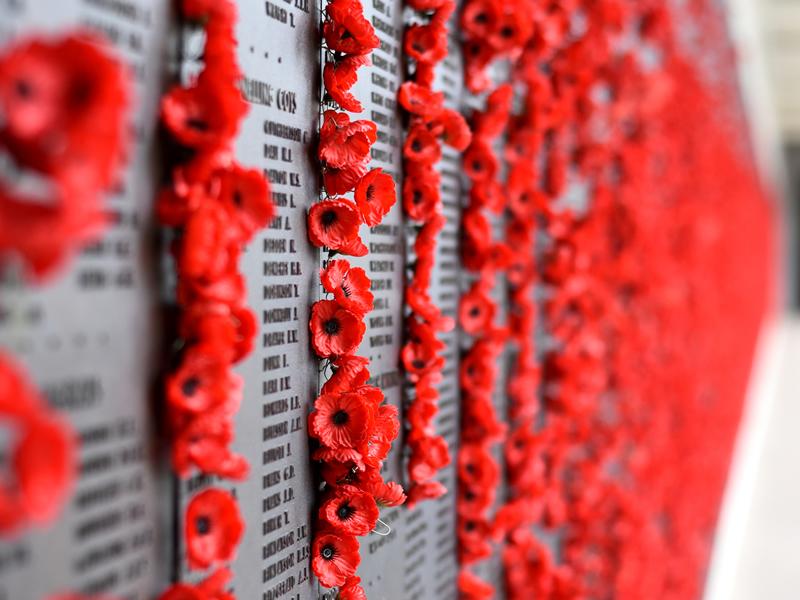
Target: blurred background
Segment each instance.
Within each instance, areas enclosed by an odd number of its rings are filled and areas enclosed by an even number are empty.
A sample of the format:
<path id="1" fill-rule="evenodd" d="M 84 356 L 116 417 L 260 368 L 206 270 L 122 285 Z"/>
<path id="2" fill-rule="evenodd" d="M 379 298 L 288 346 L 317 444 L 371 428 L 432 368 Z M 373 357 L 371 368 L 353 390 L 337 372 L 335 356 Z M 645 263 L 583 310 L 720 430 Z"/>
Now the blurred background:
<path id="1" fill-rule="evenodd" d="M 783 306 L 765 328 L 753 374 L 748 401 L 726 494 L 706 594 L 706 600 L 797 600 L 800 595 L 800 478 L 794 473 L 800 461 L 800 0 L 729 0 L 730 24 L 737 50 L 741 74 L 743 100 L 750 114 L 751 132 L 765 182 L 772 186 L 783 211 Z"/>

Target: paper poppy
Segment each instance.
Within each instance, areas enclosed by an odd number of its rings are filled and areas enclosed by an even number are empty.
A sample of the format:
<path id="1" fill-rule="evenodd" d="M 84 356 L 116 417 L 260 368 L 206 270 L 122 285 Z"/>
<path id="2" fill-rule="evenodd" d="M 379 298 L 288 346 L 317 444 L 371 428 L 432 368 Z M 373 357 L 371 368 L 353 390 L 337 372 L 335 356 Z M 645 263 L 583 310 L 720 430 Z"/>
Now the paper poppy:
<path id="1" fill-rule="evenodd" d="M 440 160 L 442 153 L 441 147 L 435 135 L 429 131 L 427 127 L 421 122 L 415 122 L 409 129 L 403 148 L 404 157 L 409 161 L 426 165 L 432 165 Z"/>
<path id="2" fill-rule="evenodd" d="M 317 534 L 312 545 L 312 570 L 324 587 L 343 586 L 349 578 L 355 575 L 356 570 L 360 562 L 359 545 L 356 537 L 323 531 Z"/>
<path id="3" fill-rule="evenodd" d="M 49 39 L 34 38 L 17 41 L 0 53 L 0 111 L 3 115 L 3 122 L 0 126 L 0 142 L 13 157 L 16 163 L 48 175 L 89 196 L 111 185 L 124 155 L 127 126 L 123 117 L 129 101 L 123 66 L 106 52 L 108 45 L 99 35 L 84 33 Z"/>
<path id="4" fill-rule="evenodd" d="M 458 453 L 458 472 L 461 479 L 475 486 L 492 487 L 497 483 L 499 476 L 498 465 L 489 451 L 482 444 L 467 443 L 469 444 L 462 444 Z"/>
<path id="5" fill-rule="evenodd" d="M 187 477 L 195 467 L 201 472 L 237 480 L 245 479 L 249 471 L 249 465 L 243 457 L 232 452 L 230 446 L 234 437 L 233 424 L 228 414 L 209 411 L 208 412 L 187 418 L 181 413 L 181 418 L 174 426 L 175 431 L 173 435 L 171 449 L 173 468 L 180 477 Z"/>
<path id="6" fill-rule="evenodd" d="M 470 334 L 477 334 L 487 331 L 493 321 L 495 313 L 495 305 L 493 301 L 485 292 L 484 287 L 479 283 L 475 283 L 466 294 L 462 295 L 459 307 L 459 321 L 464 331 Z"/>
<path id="7" fill-rule="evenodd" d="M 457 111 L 447 108 L 443 108 L 436 116 L 428 122 L 427 127 L 437 135 L 441 136 L 444 143 L 448 145 L 459 152 L 463 152 L 470 144 L 472 139 L 472 135 L 469 126 L 462 115 Z"/>
<path id="8" fill-rule="evenodd" d="M 333 373 L 326 383 L 322 386 L 321 394 L 325 394 L 348 391 L 351 391 L 365 384 L 370 376 L 368 368 L 370 360 L 366 358 L 353 355 L 343 355 L 336 358 L 332 363 Z"/>
<path id="9" fill-rule="evenodd" d="M 374 122 L 366 120 L 351 121 L 347 113 L 330 110 L 326 110 L 323 115 L 323 123 L 320 129 L 319 158 L 328 166 L 335 168 L 340 168 L 362 162 L 368 158 L 370 149 L 377 138 L 377 128 Z"/>
<path id="10" fill-rule="evenodd" d="M 374 421 L 374 408 L 364 396 L 356 392 L 344 392 L 337 394 L 328 394 L 320 396 L 315 400 L 314 406 L 315 410 L 309 415 L 309 427 L 310 433 L 326 446 L 331 449 L 348 448 L 356 448 L 368 440 Z"/>
<path id="11" fill-rule="evenodd" d="M 441 198 L 438 181 L 429 179 L 423 176 L 409 176 L 404 180 L 403 187 L 403 207 L 408 217 L 414 220 L 421 221 L 425 221 L 431 217 L 434 213 L 441 211 Z"/>
<path id="12" fill-rule="evenodd" d="M 237 87 L 221 85 L 212 77 L 202 73 L 193 86 L 189 87 L 176 86 L 162 98 L 161 108 L 163 121 L 170 132 L 179 142 L 191 148 L 209 150 L 224 148 L 231 143 L 238 130 L 240 118 L 247 112 L 247 105 Z"/>
<path id="13" fill-rule="evenodd" d="M 446 440 L 440 436 L 430 436 L 419 439 L 411 446 L 412 452 L 408 468 L 409 475 L 413 483 L 418 483 L 426 481 L 430 479 L 442 468 L 450 463 L 450 458 L 449 451 Z"/>
<path id="14" fill-rule="evenodd" d="M 191 499 L 185 513 L 185 540 L 188 564 L 191 569 L 206 569 L 218 563 L 231 561 L 235 556 L 236 550 L 244 530 L 244 523 L 239 512 L 238 504 L 230 493 L 216 488 L 211 488 L 202 491 Z"/>
<path id="15" fill-rule="evenodd" d="M 320 279 L 325 290 L 334 294 L 335 299 L 339 305 L 357 315 L 364 315 L 373 309 L 373 295 L 370 291 L 371 282 L 362 268 L 358 267 L 352 268 L 347 260 L 334 260 L 328 262 L 325 268 L 320 270 Z"/>
<path id="16" fill-rule="evenodd" d="M 216 177 L 219 183 L 219 200 L 230 214 L 232 224 L 240 230 L 242 241 L 247 241 L 258 231 L 268 226 L 274 217 L 275 209 L 270 197 L 270 189 L 268 181 L 260 170 L 244 168 L 235 164 L 217 172 Z"/>
<path id="17" fill-rule="evenodd" d="M 398 100 L 402 107 L 411 114 L 426 118 L 431 118 L 437 116 L 442 109 L 444 98 L 443 92 L 435 92 L 412 81 L 406 81 L 401 86 L 398 93 Z"/>
<path id="18" fill-rule="evenodd" d="M 354 198 L 364 221 L 369 226 L 378 225 L 396 202 L 396 196 L 394 179 L 388 173 L 384 173 L 379 167 L 371 170 L 360 180 L 355 189 Z"/>
<path id="19" fill-rule="evenodd" d="M 363 108 L 360 102 L 349 91 L 356 82 L 358 68 L 372 64 L 368 55 L 354 55 L 344 57 L 338 61 L 326 63 L 323 72 L 323 81 L 325 90 L 331 97 L 344 110 L 357 113 L 362 112 Z"/>
<path id="20" fill-rule="evenodd" d="M 330 300 L 322 300 L 315 303 L 312 307 L 309 326 L 311 331 L 311 342 L 316 354 L 321 357 L 327 357 L 351 354 L 357 349 L 361 342 L 365 332 L 366 326 L 360 317 L 354 313 L 342 307 L 338 302 Z"/>
<path id="21" fill-rule="evenodd" d="M 233 414 L 238 410 L 242 395 L 242 382 L 240 377 L 232 372 L 228 363 L 220 357 L 197 349 L 191 349 L 183 355 L 180 368 L 170 374 L 167 380 L 167 400 L 171 407 L 195 413 L 216 409 L 228 414 Z"/>
<path id="22" fill-rule="evenodd" d="M 231 217 L 222 206 L 216 203 L 206 203 L 190 216 L 183 230 L 183 237 L 178 256 L 178 269 L 183 277 L 213 282 L 225 273 L 237 269 L 236 264 L 240 251 L 239 246 L 234 238 Z"/>
<path id="23" fill-rule="evenodd" d="M 466 35 L 472 39 L 487 39 L 489 35 L 495 28 L 500 19 L 500 12 L 501 6 L 497 3 L 490 0 L 471 0 L 464 3 L 464 7 L 461 15 L 461 26 Z"/>
<path id="24" fill-rule="evenodd" d="M 367 161 L 345 165 L 340 168 L 334 168 L 328 165 L 323 171 L 323 179 L 325 190 L 329 195 L 343 194 L 354 189 L 358 183 L 368 170 Z"/>
<path id="25" fill-rule="evenodd" d="M 379 516 L 379 512 L 373 496 L 352 486 L 342 485 L 335 488 L 332 493 L 322 504 L 320 508 L 320 515 L 331 528 L 337 532 L 346 535 L 363 536 L 373 530 Z"/>
<path id="26" fill-rule="evenodd" d="M 315 204 L 309 209 L 308 220 L 308 234 L 312 244 L 319 247 L 326 246 L 335 250 L 351 242 L 358 237 L 361 218 L 359 211 L 353 202 L 343 198 L 329 198 Z"/>
<path id="27" fill-rule="evenodd" d="M 375 34 L 372 24 L 364 17 L 362 5 L 356 0 L 335 0 L 327 5 L 326 12 L 328 18 L 323 24 L 323 36 L 330 49 L 348 55 L 360 55 L 367 54 L 379 46 L 379 40 Z"/>
<path id="28" fill-rule="evenodd" d="M 465 152 L 462 159 L 465 173 L 473 182 L 489 180 L 495 176 L 498 166 L 497 160 L 490 146 L 482 138 L 474 137 L 470 145 Z"/>
<path id="29" fill-rule="evenodd" d="M 426 25 L 412 25 L 406 28 L 404 36 L 404 48 L 408 56 L 415 60 L 430 63 L 437 63 L 444 59 L 447 55 L 447 30 L 443 25 L 433 24 Z"/>

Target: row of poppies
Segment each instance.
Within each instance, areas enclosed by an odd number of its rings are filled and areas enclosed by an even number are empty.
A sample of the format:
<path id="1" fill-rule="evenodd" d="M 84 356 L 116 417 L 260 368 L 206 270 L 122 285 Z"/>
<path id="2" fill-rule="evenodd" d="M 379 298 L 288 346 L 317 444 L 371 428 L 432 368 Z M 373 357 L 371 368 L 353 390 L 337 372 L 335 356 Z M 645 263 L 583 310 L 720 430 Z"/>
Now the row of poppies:
<path id="1" fill-rule="evenodd" d="M 317 443 L 311 457 L 319 463 L 322 482 L 313 535 L 311 560 L 313 572 L 324 587 L 338 587 L 338 599 L 355 600 L 367 598 L 356 571 L 361 559 L 358 537 L 368 535 L 377 525 L 381 507 L 400 505 L 407 499 L 400 484 L 382 479 L 381 467 L 400 429 L 397 407 L 387 404 L 380 388 L 370 385 L 369 358 L 356 355 L 366 330 L 365 318 L 375 305 L 368 273 L 344 259 L 334 259 L 335 254 L 363 256 L 369 253 L 359 234 L 361 225 L 378 226 L 397 200 L 393 178 L 379 168 L 369 169 L 371 148 L 377 139 L 377 126 L 372 120 L 351 120 L 348 112 L 362 112 L 362 105 L 351 91 L 358 79 L 358 69 L 371 63 L 370 54 L 380 43 L 358 0 L 334 0 L 326 5 L 322 26 L 325 57 L 323 75 L 325 102 L 332 107 L 323 113 L 318 151 L 324 188 L 321 198 L 308 212 L 308 234 L 312 243 L 324 251 L 320 276 L 324 297 L 312 305 L 309 325 L 313 350 L 323 362 L 322 372 L 328 374 L 308 419 L 309 435 Z"/>
<path id="2" fill-rule="evenodd" d="M 448 21 L 456 8 L 453 0 L 411 0 L 406 4 L 416 11 L 419 21 L 408 26 L 404 33 L 404 49 L 413 69 L 410 79 L 403 83 L 398 92 L 399 103 L 409 114 L 407 138 L 403 148 L 404 156 L 403 204 L 405 215 L 413 223 L 414 237 L 411 275 L 406 283 L 405 298 L 408 313 L 406 317 L 406 340 L 401 351 L 401 359 L 413 392 L 407 412 L 408 479 L 410 483 L 407 506 L 412 509 L 419 501 L 440 497 L 447 491 L 443 484 L 435 479 L 438 471 L 451 461 L 446 439 L 435 433 L 433 421 L 438 411 L 439 392 L 436 386 L 441 382 L 445 361 L 441 353 L 445 347 L 436 334 L 454 328 L 453 320 L 444 316 L 430 294 L 436 251 L 436 238 L 445 225 L 441 192 L 441 178 L 435 167 L 442 155 L 442 142 L 461 153 L 470 142 L 471 134 L 461 114 L 443 106 L 444 94 L 434 90 L 435 69 L 448 55 Z"/>
<path id="3" fill-rule="evenodd" d="M 248 107 L 238 87 L 242 74 L 237 63 L 235 29 L 237 16 L 233 1 L 182 0 L 180 9 L 186 28 L 201 28 L 205 40 L 200 71 L 184 85 L 176 85 L 162 98 L 162 120 L 174 143 L 183 150 L 174 154 L 183 158 L 172 165 L 170 182 L 159 194 L 156 211 L 162 224 L 175 229 L 171 250 L 177 274 L 178 340 L 175 344 L 175 367 L 167 377 L 165 389 L 173 468 L 183 478 L 194 472 L 238 481 L 246 478 L 250 468 L 245 458 L 233 452 L 234 418 L 242 400 L 242 381 L 232 368 L 252 352 L 258 321 L 247 303 L 246 285 L 239 265 L 244 246 L 271 222 L 274 212 L 268 182 L 260 170 L 244 168 L 234 157 L 233 144 Z M 176 583 L 162 594 L 161 600 L 193 598 L 233 599 L 234 595 L 225 590 L 232 574 L 224 564 L 234 559 L 245 527 L 234 494 L 212 485 L 190 498 L 183 517 L 184 547 L 189 570 L 216 570 L 200 584 Z"/>

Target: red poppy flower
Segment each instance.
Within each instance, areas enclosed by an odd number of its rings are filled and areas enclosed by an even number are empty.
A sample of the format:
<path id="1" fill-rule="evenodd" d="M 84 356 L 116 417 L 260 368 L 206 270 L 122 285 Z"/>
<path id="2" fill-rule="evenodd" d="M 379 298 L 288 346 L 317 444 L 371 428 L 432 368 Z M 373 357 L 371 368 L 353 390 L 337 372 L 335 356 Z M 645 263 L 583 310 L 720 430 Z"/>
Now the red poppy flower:
<path id="1" fill-rule="evenodd" d="M 339 588 L 338 600 L 367 600 L 366 594 L 363 588 L 360 584 L 361 580 L 359 577 L 349 577 L 343 586 Z"/>
<path id="2" fill-rule="evenodd" d="M 347 392 L 338 394 L 330 394 L 319 396 L 315 401 L 315 410 L 309 415 L 309 429 L 311 434 L 330 449 L 355 448 L 367 442 L 374 423 L 374 408 L 371 404 L 363 395 L 356 392 Z"/>
<path id="3" fill-rule="evenodd" d="M 328 587 L 343 586 L 350 577 L 354 576 L 360 562 L 359 545 L 355 536 L 322 531 L 315 537 L 312 547 L 312 569 L 322 585 Z"/>
<path id="4" fill-rule="evenodd" d="M 472 40 L 486 40 L 499 21 L 501 5 L 495 2 L 488 0 L 471 0 L 464 3 L 464 7 L 461 15 L 461 26 L 466 37 Z"/>
<path id="5" fill-rule="evenodd" d="M 427 127 L 419 121 L 412 124 L 409 130 L 403 147 L 404 157 L 409 161 L 427 165 L 432 165 L 440 160 L 442 153 L 441 147 L 435 135 L 429 131 Z"/>
<path id="6" fill-rule="evenodd" d="M 0 111 L 3 115 L 3 122 L 0 126 L 0 142 L 13 157 L 16 163 L 50 175 L 88 196 L 112 184 L 123 155 L 127 129 L 123 114 L 127 105 L 125 71 L 121 64 L 106 53 L 107 42 L 94 34 L 82 33 L 75 35 L 43 41 L 38 39 L 20 41 L 7 48 L 0 57 Z"/>
<path id="7" fill-rule="evenodd" d="M 489 344 L 478 342 L 472 346 L 462 359 L 460 366 L 460 382 L 462 388 L 475 393 L 491 393 L 496 377 L 496 369 L 494 362 L 496 355 L 493 349 Z"/>
<path id="8" fill-rule="evenodd" d="M 440 191 L 438 184 L 438 178 L 434 179 L 430 179 L 423 176 L 418 176 L 410 175 L 405 178 L 403 186 L 403 203 L 404 209 L 409 218 L 419 221 L 427 221 L 432 214 L 440 212 L 442 208 Z"/>
<path id="9" fill-rule="evenodd" d="M 412 482 L 417 483 L 426 481 L 434 477 L 439 470 L 450 463 L 450 455 L 446 440 L 440 436 L 431 436 L 422 438 L 414 442 L 411 448 L 411 456 L 408 468 L 409 475 Z"/>
<path id="10" fill-rule="evenodd" d="M 335 487 L 332 493 L 322 504 L 320 508 L 320 517 L 333 529 L 341 534 L 359 536 L 366 535 L 373 530 L 379 516 L 379 511 L 373 496 L 352 486 L 344 485 Z"/>
<path id="11" fill-rule="evenodd" d="M 240 377 L 232 372 L 229 364 L 223 358 L 195 348 L 187 351 L 183 356 L 179 369 L 170 374 L 167 380 L 167 401 L 171 407 L 193 413 L 201 413 L 216 408 L 224 414 L 233 414 L 238 410 L 242 396 L 242 382 Z"/>
<path id="12" fill-rule="evenodd" d="M 173 468 L 180 477 L 187 477 L 194 467 L 204 473 L 216 475 L 229 479 L 242 480 L 246 478 L 249 471 L 249 465 L 243 457 L 232 452 L 229 447 L 234 437 L 234 426 L 227 414 L 211 411 L 186 419 L 184 413 L 175 425 L 176 432 L 171 444 Z"/>
<path id="13" fill-rule="evenodd" d="M 481 579 L 470 571 L 466 569 L 462 569 L 459 573 L 457 583 L 459 592 L 464 600 L 490 600 L 494 597 L 495 591 L 494 587 L 490 584 Z"/>
<path id="14" fill-rule="evenodd" d="M 361 239 L 357 237 L 341 246 L 338 250 L 341 254 L 359 257 L 366 256 L 368 253 L 368 249 Z"/>
<path id="15" fill-rule="evenodd" d="M 395 184 L 391 175 L 383 172 L 379 167 L 367 173 L 357 184 L 354 197 L 365 223 L 370 226 L 378 225 L 396 202 Z"/>
<path id="16" fill-rule="evenodd" d="M 497 181 L 491 179 L 484 181 L 476 182 L 471 186 L 470 193 L 470 208 L 484 208 L 496 214 L 501 214 L 506 206 L 506 189 Z"/>
<path id="17" fill-rule="evenodd" d="M 486 181 L 494 178 L 498 168 L 498 162 L 490 145 L 479 137 L 474 137 L 470 145 L 464 153 L 462 157 L 463 166 L 465 174 L 474 182 Z"/>
<path id="18" fill-rule="evenodd" d="M 409 339 L 401 351 L 401 359 L 406 370 L 413 377 L 418 377 L 432 370 L 439 370 L 443 365 L 445 359 L 437 354 L 444 349 L 444 344 L 436 338 L 436 332 L 429 324 L 415 319 L 408 319 Z"/>
<path id="19" fill-rule="evenodd" d="M 190 501 L 185 514 L 185 540 L 188 564 L 191 569 L 206 569 L 217 563 L 232 561 L 244 530 L 244 523 L 239 512 L 239 507 L 234 497 L 228 492 L 213 487 L 199 493 Z"/>
<path id="20" fill-rule="evenodd" d="M 468 333 L 473 335 L 478 334 L 488 329 L 491 325 L 494 319 L 495 311 L 495 305 L 492 299 L 485 293 L 484 288 L 480 283 L 475 283 L 468 292 L 461 297 L 459 308 L 459 320 L 463 329 Z"/>
<path id="21" fill-rule="evenodd" d="M 237 86 L 220 85 L 216 79 L 204 71 L 193 86 L 188 87 L 176 86 L 162 98 L 161 108 L 163 121 L 170 132 L 181 144 L 198 149 L 210 150 L 227 147 L 232 141 L 238 131 L 239 124 L 248 107 Z"/>
<path id="22" fill-rule="evenodd" d="M 215 174 L 219 184 L 219 199 L 222 204 L 231 215 L 231 221 L 241 232 L 240 240 L 245 241 L 250 240 L 256 232 L 268 226 L 274 217 L 275 209 L 271 201 L 269 183 L 260 170 L 254 169 L 246 169 L 235 163 L 229 167 L 221 170 Z"/>
<path id="23" fill-rule="evenodd" d="M 245 307 L 234 307 L 218 302 L 196 302 L 183 308 L 179 330 L 181 338 L 190 346 L 197 346 L 204 352 L 230 363 L 236 363 L 249 353 L 252 349 L 257 329 L 257 321 L 254 312 Z"/>
<path id="24" fill-rule="evenodd" d="M 499 477 L 499 473 L 498 466 L 492 455 L 484 445 L 472 443 L 461 444 L 458 454 L 458 472 L 461 479 L 471 485 L 483 487 L 493 487 L 497 484 Z"/>
<path id="25" fill-rule="evenodd" d="M 364 315 L 373 309 L 373 295 L 370 291 L 371 282 L 363 269 L 358 267 L 352 268 L 347 260 L 334 260 L 328 262 L 325 268 L 320 270 L 321 283 L 326 291 L 333 293 L 335 299 L 339 305 L 357 315 Z"/>
<path id="26" fill-rule="evenodd" d="M 404 36 L 404 48 L 408 56 L 417 61 L 429 63 L 437 63 L 443 60 L 447 55 L 447 30 L 444 25 L 430 24 L 428 25 L 412 25 L 406 28 Z"/>
<path id="27" fill-rule="evenodd" d="M 485 518 L 474 515 L 467 517 L 462 516 L 458 521 L 457 537 L 459 562 L 463 565 L 473 564 L 490 556 L 493 551 L 490 541 L 490 531 L 489 524 Z"/>
<path id="28" fill-rule="evenodd" d="M 472 394 L 468 390 L 464 390 L 461 437 L 463 441 L 482 443 L 501 440 L 506 433 L 506 425 L 499 420 L 493 405 L 491 397 L 484 393 L 478 394 Z"/>
<path id="29" fill-rule="evenodd" d="M 380 42 L 371 23 L 364 17 L 361 3 L 356 0 L 334 0 L 327 5 L 326 12 L 328 17 L 323 26 L 323 36 L 330 49 L 348 55 L 359 55 L 368 54 L 379 46 Z"/>
<path id="30" fill-rule="evenodd" d="M 533 32 L 532 30 L 533 24 L 530 19 L 520 19 L 517 10 L 506 10 L 502 15 L 488 38 L 488 43 L 499 53 L 511 53 L 515 50 L 520 49 L 524 46 Z"/>
<path id="31" fill-rule="evenodd" d="M 75 476 L 75 459 L 76 449 L 71 430 L 66 424 L 44 412 L 26 423 L 15 446 L 12 459 L 12 464 L 16 479 L 21 505 L 27 519 L 38 524 L 50 522 L 56 517 L 71 490 Z"/>
<path id="32" fill-rule="evenodd" d="M 240 249 L 232 235 L 231 218 L 222 206 L 216 203 L 206 203 L 191 215 L 185 226 L 178 256 L 178 270 L 182 277 L 211 281 L 217 280 L 221 275 L 236 268 Z"/>
<path id="33" fill-rule="evenodd" d="M 458 152 L 462 152 L 471 144 L 472 136 L 469 126 L 463 116 L 457 111 L 445 107 L 435 118 L 428 122 L 428 128 L 437 135 L 441 135 L 444 142 Z"/>
<path id="34" fill-rule="evenodd" d="M 405 504 L 409 510 L 413 510 L 418 503 L 427 500 L 439 498 L 447 493 L 447 488 L 441 482 L 434 480 L 427 481 L 413 484 L 408 493 L 408 497 Z"/>
<path id="35" fill-rule="evenodd" d="M 339 249 L 358 238 L 361 221 L 360 213 L 354 203 L 344 198 L 329 198 L 315 204 L 310 208 L 308 218 L 308 233 L 310 241 L 317 247 L 326 246 L 334 250 Z"/>
<path id="36" fill-rule="evenodd" d="M 368 158 L 370 149 L 377 138 L 377 127 L 375 123 L 367 120 L 351 121 L 347 113 L 330 110 L 325 110 L 323 117 L 323 124 L 320 129 L 319 157 L 328 167 L 339 168 L 360 163 Z"/>
<path id="37" fill-rule="evenodd" d="M 372 64 L 368 55 L 355 55 L 345 57 L 335 62 L 326 62 L 323 73 L 323 80 L 326 91 L 343 110 L 357 113 L 362 112 L 363 107 L 356 97 L 349 91 L 356 82 L 358 68 Z"/>
<path id="38" fill-rule="evenodd" d="M 494 505 L 496 494 L 496 488 L 471 485 L 462 481 L 459 491 L 457 503 L 457 508 L 459 515 L 463 515 L 468 518 L 475 515 L 484 515 L 489 508 Z"/>
<path id="39" fill-rule="evenodd" d="M 532 220 L 538 211 L 544 211 L 549 203 L 546 195 L 539 191 L 536 186 L 537 174 L 533 166 L 523 162 L 514 165 L 509 172 L 506 185 L 508 208 L 516 218 L 523 220 Z"/>
<path id="40" fill-rule="evenodd" d="M 433 419 L 438 412 L 437 399 L 438 401 L 438 392 L 433 387 L 425 388 L 420 388 L 419 383 L 417 386 L 417 396 L 408 409 L 406 417 L 409 424 L 409 430 L 406 439 L 406 443 L 410 445 L 420 438 L 425 437 L 433 433 L 431 424 Z"/>
<path id="41" fill-rule="evenodd" d="M 364 357 L 345 355 L 336 358 L 332 365 L 334 370 L 333 374 L 322 387 L 321 394 L 326 394 L 349 391 L 364 385 L 370 377 L 368 367 L 370 360 Z"/>
<path id="42" fill-rule="evenodd" d="M 224 303 L 231 305 L 240 305 L 245 302 L 246 292 L 244 276 L 239 272 L 237 263 L 238 253 L 229 255 L 229 263 L 224 270 L 211 277 L 194 278 L 184 277 L 178 279 L 177 299 L 179 306 L 187 306 L 196 302 Z M 204 249 L 195 247 L 198 252 Z"/>
<path id="43" fill-rule="evenodd" d="M 412 81 L 407 81 L 402 84 L 398 93 L 398 101 L 405 110 L 413 114 L 427 119 L 435 117 L 439 114 L 442 109 L 444 100 L 444 92 L 435 92 Z"/>
<path id="44" fill-rule="evenodd" d="M 309 325 L 312 335 L 312 345 L 317 355 L 321 357 L 327 357 L 351 354 L 356 350 L 362 341 L 366 326 L 359 316 L 339 305 L 336 301 L 326 300 L 317 301 L 312 307 L 311 316 Z"/>
<path id="45" fill-rule="evenodd" d="M 344 166 L 340 168 L 335 168 L 328 166 L 323 170 L 323 180 L 325 189 L 327 193 L 332 195 L 339 194 L 343 194 L 354 189 L 358 183 L 368 170 L 367 161 Z"/>
<path id="46" fill-rule="evenodd" d="M 380 468 L 382 461 L 387 457 L 390 450 L 392 442 L 396 439 L 400 427 L 397 407 L 385 404 L 378 407 L 375 417 L 375 423 L 366 445 L 362 450 L 365 463 L 369 466 Z M 379 397 L 383 398 L 382 391 Z"/>

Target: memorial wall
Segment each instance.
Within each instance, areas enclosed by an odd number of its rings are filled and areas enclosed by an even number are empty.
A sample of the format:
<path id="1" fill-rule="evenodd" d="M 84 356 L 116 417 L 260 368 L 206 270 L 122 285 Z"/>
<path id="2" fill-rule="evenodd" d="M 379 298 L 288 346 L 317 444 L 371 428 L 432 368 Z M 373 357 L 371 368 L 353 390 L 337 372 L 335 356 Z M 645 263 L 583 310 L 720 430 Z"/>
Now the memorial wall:
<path id="1" fill-rule="evenodd" d="M 0 0 L 0 556 L 0 600 L 341 600 L 698 598 L 760 320 L 770 303 L 772 215 L 746 142 L 723 16 L 714 2 L 539 0 L 331 0 Z"/>

